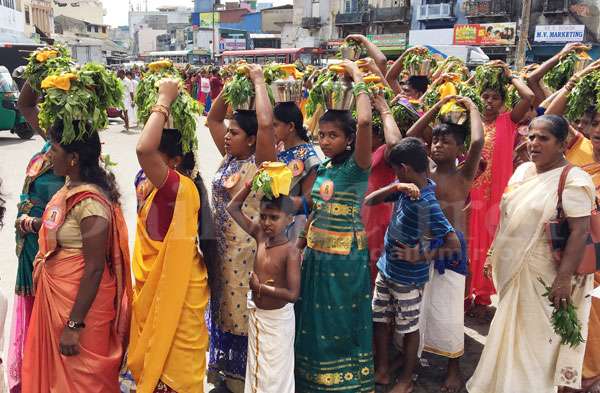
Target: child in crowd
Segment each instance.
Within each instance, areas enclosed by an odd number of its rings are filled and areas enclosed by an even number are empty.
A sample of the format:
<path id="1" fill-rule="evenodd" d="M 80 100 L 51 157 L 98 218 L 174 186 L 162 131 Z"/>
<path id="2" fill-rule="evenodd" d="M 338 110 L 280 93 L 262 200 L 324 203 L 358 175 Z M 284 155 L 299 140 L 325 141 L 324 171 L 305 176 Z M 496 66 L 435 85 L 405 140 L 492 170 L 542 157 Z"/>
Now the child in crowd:
<path id="1" fill-rule="evenodd" d="M 243 213 L 241 208 L 251 191 L 251 186 L 248 182 L 236 195 L 227 207 L 227 211 L 240 227 L 257 241 L 257 253 L 250 279 L 250 290 L 248 301 L 249 318 L 248 341 L 248 352 L 245 385 L 245 393 L 295 393 L 294 372 L 294 353 L 295 319 L 293 304 L 300 294 L 300 252 L 286 235 L 286 228 L 292 223 L 295 210 L 292 200 L 285 194 L 269 199 L 265 196 L 260 202 L 260 213 L 258 222 L 254 222 Z"/>
<path id="2" fill-rule="evenodd" d="M 424 337 L 424 350 L 449 358 L 446 380 L 442 386 L 443 391 L 451 393 L 460 391 L 462 384 L 462 378 L 460 373 L 459 360 L 464 352 L 464 302 L 465 280 L 468 271 L 466 244 L 464 234 L 467 228 L 467 216 L 465 208 L 472 184 L 477 172 L 484 142 L 484 131 L 481 116 L 475 104 L 468 98 L 449 96 L 444 98 L 435 105 L 408 130 L 408 135 L 424 135 L 429 124 L 435 120 L 441 109 L 447 102 L 454 100 L 468 111 L 471 138 L 467 154 L 461 165 L 457 167 L 457 159 L 463 154 L 467 130 L 465 126 L 443 123 L 436 125 L 427 139 L 431 147 L 431 158 L 435 164 L 435 168 L 431 170 L 431 178 L 436 184 L 436 196 L 444 213 L 454 228 L 461 242 L 462 252 L 458 260 L 435 260 L 431 278 L 424 290 L 421 327 Z"/>
<path id="3" fill-rule="evenodd" d="M 378 384 L 390 384 L 388 350 L 394 326 L 397 334 L 404 335 L 404 368 L 397 383 L 391 391 L 393 393 L 407 393 L 413 390 L 412 376 L 417 362 L 420 339 L 419 326 L 419 317 L 424 285 L 429 279 L 429 261 L 451 255 L 461 250 L 461 244 L 453 228 L 444 215 L 435 195 L 435 183 L 427 177 L 428 159 L 424 144 L 420 139 L 408 137 L 402 140 L 390 151 L 389 160 L 399 181 L 372 193 L 365 200 L 366 205 L 374 205 L 385 202 L 395 201 L 394 212 L 385 237 L 385 250 L 378 263 L 378 272 L 373 299 L 373 314 L 376 355 L 375 360 L 375 379 Z M 443 245 L 433 250 L 428 240 L 444 239 Z M 418 262 L 411 261 L 418 258 Z"/>

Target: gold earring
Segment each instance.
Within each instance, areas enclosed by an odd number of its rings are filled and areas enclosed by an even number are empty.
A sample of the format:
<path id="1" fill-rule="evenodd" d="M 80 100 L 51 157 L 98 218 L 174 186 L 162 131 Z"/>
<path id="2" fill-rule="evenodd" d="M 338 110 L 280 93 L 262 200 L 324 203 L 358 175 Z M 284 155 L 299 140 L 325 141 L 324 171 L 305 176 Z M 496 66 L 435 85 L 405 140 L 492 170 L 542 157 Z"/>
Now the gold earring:
<path id="1" fill-rule="evenodd" d="M 74 167 L 76 163 L 75 159 L 72 159 L 70 163 L 70 166 L 73 167 Z"/>

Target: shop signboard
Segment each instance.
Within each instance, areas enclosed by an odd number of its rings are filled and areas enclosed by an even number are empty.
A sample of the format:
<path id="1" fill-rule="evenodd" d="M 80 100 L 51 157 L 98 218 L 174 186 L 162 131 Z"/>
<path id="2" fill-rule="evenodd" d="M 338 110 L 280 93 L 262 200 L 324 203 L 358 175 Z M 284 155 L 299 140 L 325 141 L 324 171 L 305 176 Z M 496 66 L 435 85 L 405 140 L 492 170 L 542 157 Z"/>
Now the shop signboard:
<path id="1" fill-rule="evenodd" d="M 398 47 L 403 49 L 406 48 L 407 42 L 407 37 L 405 33 L 400 33 L 396 34 L 390 34 L 368 35 L 367 39 L 379 47 L 385 48 L 388 47 Z"/>
<path id="2" fill-rule="evenodd" d="M 537 25 L 535 31 L 534 42 L 550 42 L 557 43 L 580 42 L 584 41 L 585 25 Z"/>
<path id="3" fill-rule="evenodd" d="M 458 24 L 454 26 L 454 45 L 498 46 L 506 46 L 515 45 L 516 39 L 516 22 L 508 22 L 506 23 L 465 24 Z"/>
<path id="4" fill-rule="evenodd" d="M 218 27 L 220 19 L 220 14 L 217 12 L 212 13 L 211 11 L 207 13 L 192 13 L 192 26 L 200 28 L 213 28 L 213 16 L 214 18 L 214 25 Z"/>
<path id="5" fill-rule="evenodd" d="M 223 51 L 224 50 L 245 50 L 246 48 L 246 39 L 240 38 L 221 38 L 220 41 L 220 45 L 219 49 Z"/>

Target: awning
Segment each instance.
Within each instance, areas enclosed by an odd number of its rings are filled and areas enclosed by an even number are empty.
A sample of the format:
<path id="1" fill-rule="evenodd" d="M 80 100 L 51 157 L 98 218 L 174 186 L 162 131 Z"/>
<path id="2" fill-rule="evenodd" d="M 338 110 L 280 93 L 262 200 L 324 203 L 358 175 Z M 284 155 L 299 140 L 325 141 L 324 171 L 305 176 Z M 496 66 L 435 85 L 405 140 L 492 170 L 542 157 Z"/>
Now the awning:
<path id="1" fill-rule="evenodd" d="M 537 44 L 532 46 L 532 48 L 527 50 L 527 59 L 530 61 L 534 61 L 534 59 L 546 59 L 551 57 L 555 55 L 559 52 L 564 48 L 564 44 L 550 44 L 547 43 L 543 44 Z M 600 45 L 592 44 L 592 47 L 589 53 L 592 58 L 597 59 L 600 57 Z"/>

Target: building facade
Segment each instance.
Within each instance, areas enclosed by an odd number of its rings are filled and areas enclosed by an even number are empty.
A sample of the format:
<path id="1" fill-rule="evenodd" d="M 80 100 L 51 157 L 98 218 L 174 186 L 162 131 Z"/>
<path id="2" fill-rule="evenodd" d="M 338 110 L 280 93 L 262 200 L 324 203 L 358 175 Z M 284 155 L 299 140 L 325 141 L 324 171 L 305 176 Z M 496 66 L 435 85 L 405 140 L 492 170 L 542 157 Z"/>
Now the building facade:
<path id="1" fill-rule="evenodd" d="M 132 51 L 133 55 L 138 56 L 146 54 L 150 52 L 164 50 L 178 50 L 191 49 L 193 38 L 191 23 L 192 13 L 192 9 L 187 7 L 171 6 L 160 7 L 155 11 L 129 11 L 129 32 L 132 43 Z"/>
<path id="2" fill-rule="evenodd" d="M 261 23 L 261 29 L 263 33 L 278 34 L 282 34 L 283 26 L 293 23 L 293 4 L 278 7 L 266 8 L 260 11 L 262 16 Z"/>
<path id="3" fill-rule="evenodd" d="M 64 16 L 74 18 L 93 24 L 102 25 L 106 12 L 101 1 L 99 0 L 79 0 L 75 1 L 71 0 L 55 0 L 53 3 L 53 12 L 55 17 L 60 16 Z"/>

